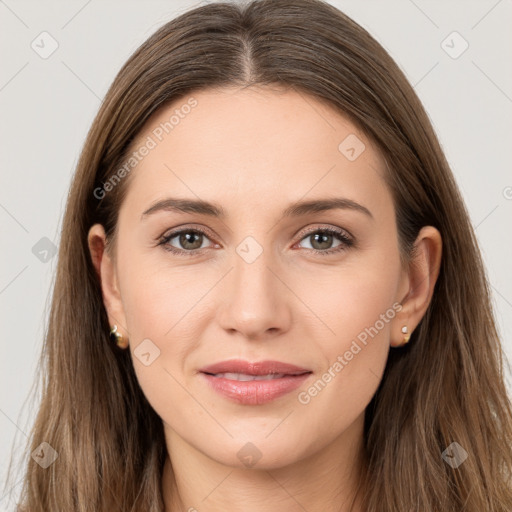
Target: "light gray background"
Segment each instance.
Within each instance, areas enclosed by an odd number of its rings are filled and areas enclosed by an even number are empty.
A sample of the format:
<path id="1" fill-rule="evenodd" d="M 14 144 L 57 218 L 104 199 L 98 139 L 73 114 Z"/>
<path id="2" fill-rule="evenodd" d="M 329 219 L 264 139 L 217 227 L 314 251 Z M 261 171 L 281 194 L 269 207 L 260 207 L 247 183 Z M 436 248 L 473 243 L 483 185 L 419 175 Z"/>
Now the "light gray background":
<path id="1" fill-rule="evenodd" d="M 31 250 L 44 236 L 57 244 L 68 187 L 85 135 L 113 78 L 130 54 L 161 25 L 176 15 L 205 2 L 179 1 L 0 1 L 0 42 L 2 65 L 0 73 L 1 142 L 0 233 L 2 241 L 0 276 L 1 344 L 0 369 L 0 477 L 3 484 L 13 441 L 21 447 L 34 419 L 29 402 L 21 409 L 34 377 L 35 366 L 40 351 L 56 258 L 43 262 Z M 511 171 L 512 115 L 512 0 L 393 0 L 343 0 L 331 2 L 367 29 L 388 51 L 405 72 L 425 106 L 437 132 L 467 204 L 480 243 L 492 286 L 495 310 L 507 357 L 512 360 L 512 175 Z M 48 59 L 41 58 L 30 46 L 43 30 L 49 32 L 60 46 Z M 456 59 L 447 54 L 461 49 L 463 41 L 448 35 L 456 30 L 470 46 Z M 13 510 L 6 497 L 0 496 L 0 510 Z M 511 375 L 507 374 L 507 386 L 512 392 Z"/>

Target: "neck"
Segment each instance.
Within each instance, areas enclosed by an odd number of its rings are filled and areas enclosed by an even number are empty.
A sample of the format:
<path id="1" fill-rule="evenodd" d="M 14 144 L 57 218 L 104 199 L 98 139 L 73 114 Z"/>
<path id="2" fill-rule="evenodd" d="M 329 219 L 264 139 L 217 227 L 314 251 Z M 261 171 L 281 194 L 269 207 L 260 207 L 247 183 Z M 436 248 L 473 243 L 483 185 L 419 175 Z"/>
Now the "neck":
<path id="1" fill-rule="evenodd" d="M 166 432 L 167 448 L 171 456 L 166 459 L 162 479 L 165 512 L 216 512 L 220 510 L 227 512 L 279 512 L 286 511 L 331 512 L 362 512 L 360 497 L 357 493 L 363 461 L 363 423 L 361 417 L 338 438 L 320 450 L 286 467 L 270 467 L 262 469 L 229 467 L 221 464 L 195 449 L 172 431 Z"/>

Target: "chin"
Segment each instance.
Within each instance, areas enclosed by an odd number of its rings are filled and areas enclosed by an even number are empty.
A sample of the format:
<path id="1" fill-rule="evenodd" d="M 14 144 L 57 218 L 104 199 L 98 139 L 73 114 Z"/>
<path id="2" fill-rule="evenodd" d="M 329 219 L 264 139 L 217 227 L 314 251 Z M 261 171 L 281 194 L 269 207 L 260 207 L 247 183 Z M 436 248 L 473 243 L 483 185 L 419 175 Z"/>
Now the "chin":
<path id="1" fill-rule="evenodd" d="M 286 442 L 282 435 L 272 439 L 273 433 L 268 437 L 268 431 L 263 432 L 260 431 L 253 436 L 247 431 L 244 436 L 231 439 L 225 443 L 218 443 L 213 453 L 210 445 L 204 453 L 211 458 L 219 463 L 224 465 L 241 469 L 268 470 L 277 469 L 292 464 L 301 458 L 302 453 L 297 450 L 298 443 L 290 436 L 286 437 Z"/>

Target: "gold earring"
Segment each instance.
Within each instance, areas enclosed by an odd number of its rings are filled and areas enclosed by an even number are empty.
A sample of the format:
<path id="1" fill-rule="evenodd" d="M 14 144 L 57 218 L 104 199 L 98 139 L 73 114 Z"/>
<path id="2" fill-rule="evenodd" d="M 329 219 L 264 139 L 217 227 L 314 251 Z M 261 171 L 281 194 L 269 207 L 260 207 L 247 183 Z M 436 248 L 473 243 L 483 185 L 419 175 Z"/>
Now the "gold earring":
<path id="1" fill-rule="evenodd" d="M 124 340 L 124 339 L 121 333 L 117 332 L 117 325 L 115 325 L 111 328 L 110 335 L 110 339 L 114 342 L 115 342 L 118 347 L 123 349 L 127 348 L 128 344 L 127 340 Z"/>
<path id="2" fill-rule="evenodd" d="M 402 346 L 408 343 L 410 339 L 410 335 L 408 332 L 408 328 L 405 324 L 400 331 L 404 334 L 404 337 L 402 341 Z"/>

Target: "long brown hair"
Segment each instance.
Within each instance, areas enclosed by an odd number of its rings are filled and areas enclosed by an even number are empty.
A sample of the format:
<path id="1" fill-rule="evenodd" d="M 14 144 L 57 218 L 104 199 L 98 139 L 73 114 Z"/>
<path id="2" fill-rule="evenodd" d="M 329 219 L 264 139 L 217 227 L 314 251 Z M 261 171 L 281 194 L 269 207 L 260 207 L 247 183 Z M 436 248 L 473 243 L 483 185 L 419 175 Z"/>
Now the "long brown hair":
<path id="1" fill-rule="evenodd" d="M 49 318 L 40 365 L 43 395 L 26 454 L 46 442 L 58 452 L 58 459 L 45 470 L 28 455 L 19 510 L 31 511 L 162 511 L 161 476 L 166 453 L 162 422 L 142 394 L 127 350 L 121 353 L 109 339 L 109 326 L 98 278 L 91 261 L 87 240 L 88 229 L 96 222 L 103 224 L 112 250 L 120 205 L 130 180 L 124 179 L 100 199 L 96 193 L 123 165 L 135 137 L 155 110 L 181 98 L 184 102 L 196 91 L 213 87 L 284 86 L 323 101 L 349 118 L 377 145 L 388 168 L 386 179 L 394 199 L 401 254 L 406 262 L 419 230 L 428 224 L 437 228 L 443 237 L 442 263 L 433 298 L 426 313 L 405 349 L 391 350 L 381 384 L 365 412 L 365 469 L 361 484 L 365 512 L 429 511 L 504 512 L 512 511 L 512 411 L 504 380 L 504 358 L 491 306 L 489 287 L 476 240 L 466 209 L 431 123 L 415 92 L 391 57 L 364 29 L 334 7 L 320 0 L 262 0 L 239 5 L 232 3 L 215 3 L 195 8 L 166 23 L 131 56 L 115 78 L 88 133 L 67 200 Z M 441 454 L 454 441 L 469 453 L 463 464 L 456 468 L 446 463 Z"/>

